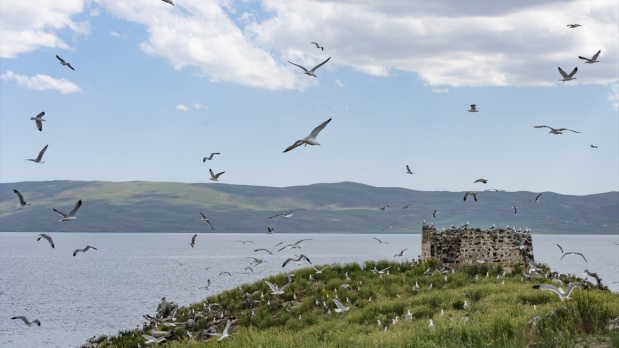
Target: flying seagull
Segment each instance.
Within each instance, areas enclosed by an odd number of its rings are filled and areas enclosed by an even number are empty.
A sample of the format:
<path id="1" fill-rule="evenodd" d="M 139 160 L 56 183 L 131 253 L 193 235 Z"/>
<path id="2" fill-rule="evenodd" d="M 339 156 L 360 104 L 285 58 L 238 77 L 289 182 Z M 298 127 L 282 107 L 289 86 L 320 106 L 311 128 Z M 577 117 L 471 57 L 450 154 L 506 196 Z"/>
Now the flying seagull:
<path id="1" fill-rule="evenodd" d="M 264 282 L 268 285 L 272 292 L 270 293 L 278 295 L 284 293 L 284 289 L 290 285 L 291 283 L 291 281 L 289 277 L 289 282 L 285 285 L 280 288 L 277 286 L 265 280 Z"/>
<path id="2" fill-rule="evenodd" d="M 590 147 L 593 148 L 597 148 L 599 147 L 591 144 L 590 143 Z"/>
<path id="3" fill-rule="evenodd" d="M 384 210 L 390 206 L 383 206 L 379 208 L 379 210 L 384 211 L 386 211 Z"/>
<path id="4" fill-rule="evenodd" d="M 386 243 L 384 244 L 389 244 L 388 242 L 384 241 L 381 240 L 375 237 L 372 238 L 376 240 L 380 243 L 378 244 Z"/>
<path id="5" fill-rule="evenodd" d="M 225 172 L 221 172 L 215 175 L 213 171 L 211 170 L 213 169 L 209 169 L 210 174 L 211 176 L 210 180 L 214 181 L 218 181 L 219 176 L 220 176 L 226 172 L 224 171 Z"/>
<path id="6" fill-rule="evenodd" d="M 287 248 L 288 249 L 292 249 L 299 248 L 300 250 L 300 243 L 307 240 L 312 240 L 310 239 L 303 239 L 291 244 L 289 244 L 285 246 L 278 250 L 278 251 L 282 251 L 282 250 Z"/>
<path id="7" fill-rule="evenodd" d="M 293 214 L 295 211 L 306 210 L 304 209 L 294 209 L 286 213 L 277 214 L 269 217 L 268 219 L 270 219 L 279 216 L 284 216 L 284 218 L 287 218 L 293 216 Z"/>
<path id="8" fill-rule="evenodd" d="M 43 234 L 39 234 L 37 241 L 38 241 L 42 238 L 46 239 L 50 244 L 53 247 L 51 248 L 55 248 L 54 243 L 50 235 L 42 233 Z"/>
<path id="9" fill-rule="evenodd" d="M 466 201 L 467 197 L 470 195 L 472 195 L 475 201 L 477 201 L 477 192 L 466 192 L 464 195 L 464 196 L 463 200 Z"/>
<path id="10" fill-rule="evenodd" d="M 318 48 L 322 50 L 323 51 L 324 51 L 324 47 L 323 46 L 319 46 L 319 44 L 315 42 L 312 42 L 310 43 L 316 45 L 316 48 Z"/>
<path id="11" fill-rule="evenodd" d="M 76 249 L 73 254 L 74 258 L 78 252 L 84 252 L 84 254 L 87 250 L 91 249 L 98 250 L 98 249 L 92 246 L 88 245 L 85 248 L 81 249 Z"/>
<path id="12" fill-rule="evenodd" d="M 578 68 L 576 67 L 572 70 L 570 74 L 568 74 L 559 67 L 558 68 L 559 73 L 564 77 L 559 81 L 563 81 L 564 84 L 567 80 L 568 81 L 576 79 L 577 78 L 573 77 L 578 70 Z"/>
<path id="13" fill-rule="evenodd" d="M 543 290 L 547 290 L 552 291 L 559 295 L 561 301 L 565 301 L 567 299 L 571 299 L 569 296 L 571 293 L 576 287 L 581 288 L 581 284 L 579 283 L 570 283 L 568 286 L 567 291 L 563 291 L 563 289 L 554 287 L 555 286 L 547 284 L 543 284 L 533 285 L 532 288 L 534 289 Z"/>
<path id="14" fill-rule="evenodd" d="M 24 159 L 27 161 L 32 161 L 36 163 L 45 163 L 45 161 L 42 161 L 42 158 L 44 154 L 48 147 L 48 145 L 46 145 L 39 153 L 37 158 L 35 159 Z"/>
<path id="15" fill-rule="evenodd" d="M 267 227 L 267 234 L 272 234 L 274 233 L 274 229 L 270 227 Z"/>
<path id="16" fill-rule="evenodd" d="M 81 206 L 82 202 L 81 198 L 72 210 L 71 210 L 69 214 L 66 214 L 57 210 L 53 207 L 53 211 L 59 214 L 63 217 L 60 221 L 78 221 L 77 217 L 74 216 L 77 211 Z"/>
<path id="17" fill-rule="evenodd" d="M 319 132 L 323 130 L 326 126 L 332 119 L 333 118 L 329 118 L 329 119 L 318 126 L 311 132 L 309 136 L 305 137 L 304 139 L 298 140 L 292 145 L 287 148 L 283 151 L 284 153 L 289 151 L 301 145 L 320 145 L 315 139 L 319 133 Z"/>
<path id="18" fill-rule="evenodd" d="M 435 219 L 436 215 L 436 214 L 440 213 L 435 209 L 432 214 Z"/>
<path id="19" fill-rule="evenodd" d="M 388 226 L 385 227 L 381 230 L 384 230 L 388 228 L 392 228 L 396 223 L 397 225 L 397 221 L 393 223 Z"/>
<path id="20" fill-rule="evenodd" d="M 400 253 L 394 255 L 394 257 L 398 257 L 403 256 L 404 250 L 405 252 L 408 248 L 401 250 Z"/>
<path id="21" fill-rule="evenodd" d="M 301 254 L 297 259 L 289 258 L 283 263 L 282 268 L 286 266 L 290 261 L 294 261 L 298 263 L 300 263 L 300 261 L 304 259 L 309 263 L 311 264 L 311 261 L 305 255 Z"/>
<path id="22" fill-rule="evenodd" d="M 330 60 L 331 57 L 330 57 L 323 62 L 319 64 L 310 70 L 309 71 L 304 67 L 298 64 L 288 61 L 289 63 L 299 67 L 304 70 L 304 74 L 315 77 L 317 76 L 314 73 L 317 69 Z"/>
<path id="23" fill-rule="evenodd" d="M 406 165 L 406 171 L 407 169 L 406 173 L 409 174 L 413 174 L 413 173 L 409 167 L 409 165 Z"/>
<path id="24" fill-rule="evenodd" d="M 219 336 L 221 337 L 217 340 L 220 341 L 224 339 L 224 338 L 229 337 L 228 331 L 230 327 L 231 323 L 231 320 L 227 320 L 226 326 L 225 327 L 222 333 L 207 333 L 207 335 L 214 336 Z"/>
<path id="25" fill-rule="evenodd" d="M 45 114 L 45 112 L 41 112 L 35 117 L 31 117 L 30 120 L 34 120 L 39 131 L 42 131 L 42 121 L 46 121 L 43 117 Z"/>
<path id="26" fill-rule="evenodd" d="M 560 259 L 561 260 L 564 256 L 569 255 L 580 255 L 585 261 L 585 262 L 589 263 L 588 262 L 582 253 L 576 252 L 565 252 Z"/>
<path id="27" fill-rule="evenodd" d="M 263 248 L 255 249 L 254 251 L 256 252 L 261 251 L 265 251 L 269 254 L 272 255 L 275 248 L 283 243 L 284 242 L 280 242 L 277 244 L 270 250 Z"/>
<path id="28" fill-rule="evenodd" d="M 579 24 L 568 24 L 567 27 L 572 28 L 576 28 L 582 26 Z"/>
<path id="29" fill-rule="evenodd" d="M 548 128 L 550 129 L 549 134 L 563 134 L 563 131 L 570 131 L 576 133 L 580 133 L 582 132 L 571 130 L 572 129 L 563 128 L 555 129 L 551 127 L 543 125 L 539 125 L 541 126 L 534 126 L 534 128 Z"/>
<path id="30" fill-rule="evenodd" d="M 477 107 L 476 109 L 476 104 L 471 104 L 470 107 L 470 109 L 466 111 L 471 112 L 478 112 Z"/>
<path id="31" fill-rule="evenodd" d="M 534 199 L 533 202 L 539 202 L 539 198 L 540 198 L 542 194 L 538 194 Z"/>
<path id="32" fill-rule="evenodd" d="M 518 213 L 517 212 L 517 206 L 514 205 L 514 206 L 511 207 L 514 209 L 514 214 Z"/>
<path id="33" fill-rule="evenodd" d="M 221 153 L 210 153 L 212 154 L 208 157 L 203 157 L 203 162 L 206 162 L 206 160 L 212 160 L 214 155 L 218 155 Z"/>
<path id="34" fill-rule="evenodd" d="M 582 56 L 578 56 L 579 59 L 585 60 L 585 64 L 591 64 L 599 62 L 601 62 L 597 60 L 598 57 L 601 52 L 601 50 L 598 51 L 598 52 L 593 55 L 591 59 Z"/>
<path id="35" fill-rule="evenodd" d="M 334 304 L 338 307 L 335 310 L 336 313 L 339 313 L 347 311 L 352 307 L 345 307 L 341 302 L 334 298 L 333 299 Z"/>
<path id="36" fill-rule="evenodd" d="M 15 317 L 10 318 L 14 320 L 17 319 L 21 319 L 26 325 L 30 326 L 33 324 L 37 324 L 35 325 L 41 326 L 40 320 L 36 319 L 33 321 L 32 322 L 28 320 L 25 316 L 17 316 Z"/>
<path id="37" fill-rule="evenodd" d="M 17 196 L 20 202 L 20 208 L 30 204 L 25 201 L 23 196 L 20 192 L 15 189 L 13 191 Z"/>
<path id="38" fill-rule="evenodd" d="M 66 66 L 73 70 L 76 70 L 70 65 L 72 64 L 68 63 L 57 55 L 56 54 L 56 58 L 59 60 L 61 65 Z"/>
<path id="39" fill-rule="evenodd" d="M 487 184 L 488 180 L 486 179 L 478 179 L 473 182 L 476 183 L 480 182 L 484 184 Z"/>
<path id="40" fill-rule="evenodd" d="M 214 228 L 210 222 L 208 218 L 206 218 L 206 217 L 201 211 L 200 214 L 202 217 L 201 221 L 204 222 L 205 222 L 210 226 L 213 231 L 214 229 Z"/>
<path id="41" fill-rule="evenodd" d="M 173 6 L 174 6 L 174 4 L 172 0 L 161 0 L 163 1 Z"/>
<path id="42" fill-rule="evenodd" d="M 556 246 L 560 249 L 561 253 L 564 253 L 563 248 L 558 244 L 553 244 Z"/>
<path id="43" fill-rule="evenodd" d="M 601 280 L 597 274 L 598 273 L 589 272 L 588 269 L 586 269 L 582 272 L 592 277 L 597 280 L 598 285 L 601 284 Z"/>
<path id="44" fill-rule="evenodd" d="M 191 242 L 188 244 L 193 248 L 194 248 L 195 242 L 197 235 L 198 234 L 194 234 L 194 236 L 192 238 Z"/>
<path id="45" fill-rule="evenodd" d="M 162 342 L 167 340 L 165 339 L 167 338 L 163 337 L 156 338 L 150 335 L 142 334 L 142 337 L 146 339 L 145 345 L 149 345 L 153 344 L 157 345 Z M 162 0 L 164 1 L 166 0 Z"/>

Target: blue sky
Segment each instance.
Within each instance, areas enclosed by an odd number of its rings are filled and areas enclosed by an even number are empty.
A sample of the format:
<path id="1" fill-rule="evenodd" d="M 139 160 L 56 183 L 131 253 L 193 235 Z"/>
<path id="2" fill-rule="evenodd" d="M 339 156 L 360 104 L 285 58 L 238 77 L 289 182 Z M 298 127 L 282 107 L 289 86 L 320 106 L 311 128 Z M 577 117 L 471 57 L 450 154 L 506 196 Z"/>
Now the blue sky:
<path id="1" fill-rule="evenodd" d="M 0 182 L 71 180 L 209 182 L 208 170 L 225 171 L 221 183 L 269 186 L 288 186 L 347 181 L 420 190 L 460 191 L 494 189 L 583 195 L 619 190 L 619 6 L 616 1 L 522 1 L 514 3 L 471 1 L 255 1 L 176 0 L 174 7 L 159 0 L 111 1 L 61 1 L 0 1 Z M 300 147 L 284 154 L 283 150 L 329 118 L 334 119 L 317 137 L 322 146 Z M 310 68 L 328 58 L 332 59 L 317 71 L 318 79 L 305 75 L 288 60 Z M 535 125 L 574 129 L 581 132 L 553 135 Z M 49 143 L 44 165 L 26 162 Z M 558 66 L 569 72 L 578 66 L 574 81 L 561 83 Z M 29 118 L 42 111 L 46 114 L 42 133 Z M 591 56 L 600 49 L 600 63 L 586 64 L 577 56 Z M 55 54 L 70 62 L 76 71 L 60 65 Z M 201 162 L 210 152 L 221 152 L 213 161 Z M 466 111 L 473 102 L 481 110 L 477 114 Z M 488 184 L 472 184 L 478 178 L 489 179 Z M 569 22 L 583 25 L 577 29 L 566 28 Z M 314 47 L 311 40 L 325 47 L 324 52 Z M 407 163 L 415 174 L 404 174 Z"/>

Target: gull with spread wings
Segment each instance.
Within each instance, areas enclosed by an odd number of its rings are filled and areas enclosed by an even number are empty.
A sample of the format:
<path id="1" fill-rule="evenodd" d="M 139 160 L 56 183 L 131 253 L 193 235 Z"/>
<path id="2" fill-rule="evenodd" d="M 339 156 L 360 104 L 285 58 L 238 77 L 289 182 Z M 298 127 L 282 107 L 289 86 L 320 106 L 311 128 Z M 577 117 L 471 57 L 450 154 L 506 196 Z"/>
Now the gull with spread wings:
<path id="1" fill-rule="evenodd" d="M 43 117 L 45 114 L 45 112 L 41 112 L 35 117 L 31 117 L 30 120 L 34 120 L 39 131 L 42 131 L 42 122 L 47 120 L 43 119 Z"/>
<path id="2" fill-rule="evenodd" d="M 283 151 L 284 153 L 302 145 L 316 145 L 320 146 L 320 145 L 316 140 L 317 135 L 321 132 L 332 119 L 333 118 L 329 118 L 329 119 L 318 126 L 306 137 L 300 140 L 298 140 L 292 145 L 287 148 Z"/>
<path id="3" fill-rule="evenodd" d="M 554 129 L 554 128 L 548 126 L 542 125 L 538 125 L 540 126 L 534 126 L 534 128 L 548 128 L 550 129 L 549 134 L 563 134 L 563 131 L 570 131 L 576 133 L 581 133 L 581 132 L 565 128 Z"/>
<path id="4" fill-rule="evenodd" d="M 585 60 L 586 65 L 587 64 L 591 64 L 599 62 L 601 62 L 596 59 L 600 56 L 601 50 L 598 51 L 598 52 L 594 54 L 591 58 L 587 58 L 582 56 L 578 56 L 579 59 Z"/>
<path id="5" fill-rule="evenodd" d="M 64 213 L 59 211 L 54 208 L 53 207 L 53 211 L 57 213 L 63 217 L 60 221 L 78 221 L 77 217 L 74 216 L 77 211 L 81 206 L 82 204 L 82 200 L 80 199 L 72 210 L 67 214 Z"/>
<path id="6" fill-rule="evenodd" d="M 76 70 L 70 65 L 72 64 L 68 63 L 57 55 L 56 56 L 56 57 L 60 62 L 61 65 L 69 67 L 72 70 Z"/>
<path id="7" fill-rule="evenodd" d="M 288 61 L 289 63 L 301 68 L 302 69 L 304 70 L 304 74 L 311 76 L 316 77 L 315 73 L 314 72 L 320 67 L 330 60 L 331 57 L 328 58 L 328 59 L 314 67 L 310 70 L 308 70 L 304 67 L 298 64 Z"/>
<path id="8" fill-rule="evenodd" d="M 208 218 L 206 218 L 206 217 L 201 211 L 200 214 L 202 216 L 201 220 L 202 222 L 206 222 L 211 228 L 213 231 L 214 229 L 214 228 Z"/>
<path id="9" fill-rule="evenodd" d="M 564 83 L 567 81 L 573 80 L 577 78 L 573 77 L 578 70 L 578 68 L 576 67 L 568 74 L 559 67 L 558 66 L 558 70 L 561 75 L 562 75 L 563 79 L 559 80 L 562 81 Z"/>
<path id="10" fill-rule="evenodd" d="M 41 160 L 48 147 L 48 145 L 46 145 L 39 153 L 37 158 L 35 159 L 24 159 L 27 161 L 31 161 L 36 163 L 40 163 L 41 164 L 46 162 Z"/>

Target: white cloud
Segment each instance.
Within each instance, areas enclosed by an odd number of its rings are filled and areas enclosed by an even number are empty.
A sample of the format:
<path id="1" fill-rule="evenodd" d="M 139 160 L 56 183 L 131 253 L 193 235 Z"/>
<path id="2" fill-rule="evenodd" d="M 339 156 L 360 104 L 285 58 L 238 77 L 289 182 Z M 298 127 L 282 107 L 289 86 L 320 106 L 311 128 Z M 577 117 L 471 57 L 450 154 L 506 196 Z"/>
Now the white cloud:
<path id="1" fill-rule="evenodd" d="M 345 85 L 341 80 L 337 79 L 336 78 L 335 82 L 338 87 L 344 87 Z"/>
<path id="2" fill-rule="evenodd" d="M 614 110 L 619 111 L 619 83 L 614 83 L 610 85 L 611 92 L 608 95 L 608 99 L 610 102 Z"/>
<path id="3" fill-rule="evenodd" d="M 177 106 L 175 107 L 177 110 L 188 111 L 188 109 L 185 105 L 181 104 L 177 104 L 179 105 L 175 105 Z"/>
<path id="4" fill-rule="evenodd" d="M 449 89 L 447 88 L 439 89 L 441 88 L 434 87 L 431 89 L 433 93 L 449 93 Z"/>
<path id="5" fill-rule="evenodd" d="M 118 37 L 121 35 L 119 34 L 118 33 L 114 31 L 110 31 L 109 34 L 112 36 Z"/>
<path id="6" fill-rule="evenodd" d="M 31 77 L 29 76 L 15 74 L 11 71 L 8 71 L 4 74 L 0 75 L 0 79 L 9 80 L 14 80 L 19 86 L 34 90 L 41 91 L 52 89 L 56 90 L 64 94 L 67 94 L 81 91 L 81 88 L 76 84 L 65 79 L 55 79 L 47 75 L 37 74 Z"/>
<path id="7" fill-rule="evenodd" d="M 91 26 L 86 22 L 74 22 L 70 16 L 81 13 L 84 9 L 84 0 L 73 0 L 53 1 L 43 0 L 13 1 L 9 0 L 1 2 L 0 19 L 0 57 L 7 58 L 16 58 L 20 53 L 30 52 L 43 47 L 48 47 L 68 49 L 69 45 L 57 35 L 56 31 L 68 28 L 76 34 L 88 34 Z"/>
<path id="8" fill-rule="evenodd" d="M 202 109 L 206 110 L 209 108 L 205 105 L 199 104 L 200 103 L 195 103 L 194 106 L 195 109 L 198 110 Z"/>

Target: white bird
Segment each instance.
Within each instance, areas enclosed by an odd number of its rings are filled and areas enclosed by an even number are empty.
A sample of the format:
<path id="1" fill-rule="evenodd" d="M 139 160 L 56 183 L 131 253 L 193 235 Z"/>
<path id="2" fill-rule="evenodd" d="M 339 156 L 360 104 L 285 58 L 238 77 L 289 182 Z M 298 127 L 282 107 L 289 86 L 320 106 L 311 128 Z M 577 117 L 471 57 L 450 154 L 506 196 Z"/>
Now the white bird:
<path id="1" fill-rule="evenodd" d="M 194 248 L 195 243 L 197 235 L 198 234 L 194 234 L 194 236 L 192 238 L 191 243 L 188 244 L 193 248 Z"/>
<path id="2" fill-rule="evenodd" d="M 219 176 L 220 176 L 226 172 L 224 171 L 225 172 L 221 172 L 215 175 L 213 171 L 211 170 L 213 169 L 209 169 L 209 172 L 211 176 L 210 180 L 214 181 L 218 181 Z"/>
<path id="3" fill-rule="evenodd" d="M 311 42 L 312 45 L 313 43 L 316 47 L 317 48 L 322 49 L 320 50 L 324 51 L 324 47 L 323 46 L 319 46 L 319 44 L 315 42 Z"/>
<path id="4" fill-rule="evenodd" d="M 20 208 L 30 204 L 25 201 L 23 196 L 20 192 L 15 189 L 13 191 L 17 196 L 20 202 Z"/>
<path id="5" fill-rule="evenodd" d="M 429 329 L 433 331 L 435 330 L 434 323 L 433 325 L 433 320 L 431 319 L 429 319 Z"/>
<path id="6" fill-rule="evenodd" d="M 289 282 L 285 285 L 280 288 L 277 286 L 265 280 L 264 282 L 268 285 L 272 292 L 270 293 L 273 294 L 279 295 L 284 293 L 284 289 L 290 285 L 291 284 L 291 280 L 289 278 Z"/>
<path id="7" fill-rule="evenodd" d="M 56 54 L 56 58 L 59 60 L 61 65 L 66 66 L 73 70 L 76 70 L 70 65 L 72 64 L 68 63 L 57 55 Z"/>
<path id="8" fill-rule="evenodd" d="M 578 68 L 576 67 L 572 70 L 570 74 L 568 74 L 559 67 L 558 66 L 558 70 L 561 75 L 562 75 L 563 79 L 559 80 L 562 81 L 564 84 L 567 80 L 568 81 L 576 79 L 577 78 L 573 77 L 578 70 Z"/>
<path id="9" fill-rule="evenodd" d="M 42 161 L 42 158 L 44 154 L 48 147 L 48 145 L 46 145 L 39 153 L 37 158 L 35 159 L 24 159 L 27 161 L 31 161 L 37 163 L 45 163 L 45 161 Z"/>
<path id="10" fill-rule="evenodd" d="M 517 206 L 514 205 L 514 206 L 511 207 L 514 209 L 514 214 L 518 213 L 517 212 Z"/>
<path id="11" fill-rule="evenodd" d="M 534 128 L 549 128 L 550 130 L 549 134 L 563 134 L 563 131 L 570 131 L 576 133 L 582 133 L 580 132 L 565 128 L 555 129 L 551 127 L 543 125 L 539 125 L 541 126 L 534 126 Z"/>
<path id="12" fill-rule="evenodd" d="M 560 297 L 561 301 L 565 301 L 567 299 L 571 299 L 569 296 L 574 289 L 577 288 L 581 288 L 581 284 L 579 283 L 570 283 L 568 286 L 567 291 L 563 291 L 563 289 L 554 287 L 555 286 L 547 284 L 543 284 L 533 285 L 532 288 L 534 289 L 543 290 L 547 290 L 555 292 Z"/>
<path id="13" fill-rule="evenodd" d="M 284 218 L 288 218 L 294 215 L 292 214 L 296 211 L 307 210 L 305 209 L 294 209 L 286 213 L 282 213 L 278 214 L 268 217 L 268 219 L 270 219 L 279 216 L 284 216 Z"/>
<path id="14" fill-rule="evenodd" d="M 375 237 L 372 238 L 376 240 L 380 243 L 379 244 L 385 243 L 383 244 L 389 244 L 388 242 L 384 241 L 381 240 Z"/>
<path id="15" fill-rule="evenodd" d="M 468 321 L 470 314 L 468 313 L 461 319 L 461 323 L 464 324 Z"/>
<path id="16" fill-rule="evenodd" d="M 300 245 L 299 244 L 304 241 L 311 240 L 313 239 L 303 239 L 291 244 L 289 244 L 279 249 L 278 252 L 283 250 L 284 249 L 300 249 Z"/>
<path id="17" fill-rule="evenodd" d="M 410 168 L 409 165 L 406 165 L 406 173 L 409 174 L 413 174 L 413 173 Z"/>
<path id="18" fill-rule="evenodd" d="M 70 214 L 66 214 L 53 208 L 53 211 L 57 213 L 63 217 L 60 221 L 78 221 L 77 217 L 74 216 L 77 211 L 81 206 L 82 204 L 82 200 L 80 199 L 75 206 L 69 213 Z"/>
<path id="19" fill-rule="evenodd" d="M 10 318 L 14 320 L 17 319 L 21 319 L 26 325 L 31 326 L 32 324 L 36 324 L 37 326 L 41 326 L 40 320 L 36 319 L 33 321 L 32 322 L 28 320 L 25 316 L 17 316 L 15 317 Z"/>
<path id="20" fill-rule="evenodd" d="M 412 320 L 413 317 L 411 312 L 410 309 L 407 308 L 407 313 L 404 317 L 405 320 Z"/>
<path id="21" fill-rule="evenodd" d="M 172 0 L 161 0 L 167 3 L 172 5 L 173 7 L 174 5 L 174 4 Z"/>
<path id="22" fill-rule="evenodd" d="M 403 256 L 404 250 L 405 252 L 408 248 L 401 250 L 400 253 L 394 255 L 394 257 L 399 257 Z"/>
<path id="23" fill-rule="evenodd" d="M 585 60 L 586 65 L 587 64 L 591 64 L 599 62 L 601 62 L 597 60 L 598 57 L 601 52 L 601 50 L 600 50 L 595 54 L 590 59 L 582 56 L 578 56 L 579 59 Z"/>
<path id="24" fill-rule="evenodd" d="M 37 241 L 38 241 L 42 238 L 46 239 L 50 244 L 53 247 L 51 248 L 55 248 L 54 243 L 50 235 L 42 233 L 43 234 L 39 234 Z"/>
<path id="25" fill-rule="evenodd" d="M 476 109 L 476 104 L 471 104 L 470 107 L 472 107 L 468 110 L 466 111 L 471 112 L 478 112 L 477 107 Z"/>
<path id="26" fill-rule="evenodd" d="M 228 331 L 231 325 L 231 321 L 229 320 L 228 319 L 225 327 L 222 333 L 207 333 L 207 335 L 214 336 L 219 336 L 221 337 L 217 340 L 220 341 L 224 339 L 224 338 L 229 337 Z"/>
<path id="27" fill-rule="evenodd" d="M 576 28 L 582 26 L 579 24 L 568 24 L 567 27 L 572 28 Z"/>
<path id="28" fill-rule="evenodd" d="M 88 245 L 85 248 L 81 249 L 76 249 L 73 254 L 74 258 L 78 252 L 84 252 L 84 254 L 87 250 L 91 249 L 98 250 L 98 249 L 92 246 Z"/>
<path id="29" fill-rule="evenodd" d="M 333 301 L 337 307 L 335 310 L 336 313 L 339 313 L 347 311 L 352 307 L 347 307 L 342 304 L 341 302 L 334 298 Z"/>
<path id="30" fill-rule="evenodd" d="M 206 160 L 212 160 L 214 155 L 218 155 L 221 153 L 210 153 L 212 154 L 208 157 L 203 157 L 203 162 L 206 162 Z"/>
<path id="31" fill-rule="evenodd" d="M 330 57 L 323 62 L 319 64 L 310 70 L 309 71 L 304 67 L 298 64 L 288 61 L 289 63 L 301 68 L 302 69 L 304 70 L 304 74 L 311 76 L 316 77 L 315 73 L 314 73 L 317 69 L 330 60 L 331 57 Z"/>
<path id="32" fill-rule="evenodd" d="M 463 305 L 463 309 L 468 310 L 470 309 L 469 305 L 468 305 L 466 300 L 465 300 Z"/>
<path id="33" fill-rule="evenodd" d="M 202 216 L 201 220 L 202 222 L 206 222 L 211 228 L 213 231 L 214 229 L 214 228 L 208 218 L 206 218 L 206 217 L 201 211 L 200 214 Z"/>
<path id="34" fill-rule="evenodd" d="M 560 259 L 561 260 L 564 256 L 569 255 L 580 255 L 585 261 L 585 262 L 589 263 L 588 262 L 582 253 L 576 252 L 565 252 Z"/>
<path id="35" fill-rule="evenodd" d="M 306 137 L 300 140 L 298 140 L 292 145 L 287 148 L 283 151 L 284 153 L 289 151 L 301 145 L 316 145 L 320 146 L 320 145 L 316 140 L 317 135 L 321 132 L 332 119 L 333 118 L 329 118 L 329 119 L 318 126 Z"/>
<path id="36" fill-rule="evenodd" d="M 542 194 L 538 194 L 533 201 L 534 202 L 539 202 L 539 198 L 540 198 Z"/>
<path id="37" fill-rule="evenodd" d="M 300 261 L 304 259 L 311 264 L 311 261 L 305 255 L 301 254 L 297 259 L 289 258 L 283 263 L 282 268 L 286 266 L 290 261 L 294 261 L 300 264 Z"/>
<path id="38" fill-rule="evenodd" d="M 153 344 L 158 345 L 158 344 L 163 342 L 166 341 L 166 338 L 164 337 L 155 338 L 155 337 L 149 335 L 143 334 L 142 333 L 142 337 L 146 339 L 145 345 L 151 345 Z"/>
<path id="39" fill-rule="evenodd" d="M 42 122 L 47 120 L 43 119 L 43 117 L 45 114 L 45 112 L 41 112 L 35 117 L 31 117 L 30 120 L 34 120 L 39 131 L 42 131 Z"/>
<path id="40" fill-rule="evenodd" d="M 254 250 L 255 252 L 260 251 L 265 251 L 271 255 L 272 255 L 275 248 L 283 243 L 284 242 L 280 242 L 277 244 L 270 250 L 263 248 L 256 249 Z"/>
<path id="41" fill-rule="evenodd" d="M 318 269 L 314 266 L 311 267 L 315 270 L 315 274 L 321 274 L 323 270 L 324 271 L 327 268 L 335 264 L 330 264 L 332 265 L 328 265 L 321 269 L 320 270 Z"/>

